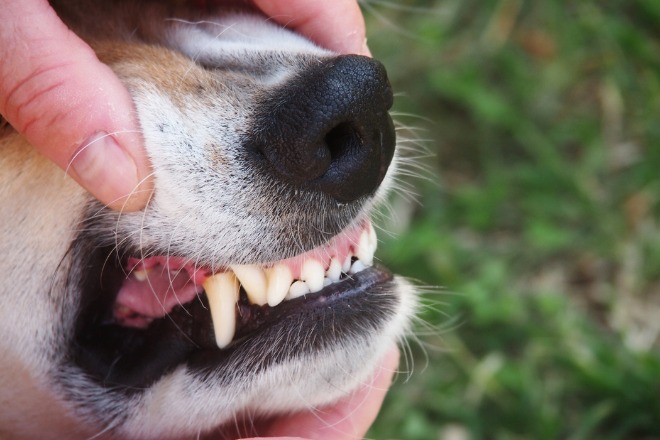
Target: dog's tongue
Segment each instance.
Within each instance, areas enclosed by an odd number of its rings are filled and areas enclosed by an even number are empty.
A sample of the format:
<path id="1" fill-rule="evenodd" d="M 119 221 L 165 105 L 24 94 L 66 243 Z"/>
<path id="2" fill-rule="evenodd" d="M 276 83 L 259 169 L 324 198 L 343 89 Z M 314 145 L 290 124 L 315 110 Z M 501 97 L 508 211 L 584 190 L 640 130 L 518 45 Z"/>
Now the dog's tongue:
<path id="1" fill-rule="evenodd" d="M 204 280 L 209 274 L 207 270 L 197 268 L 181 259 L 174 257 L 161 257 L 157 256 L 141 259 L 129 258 L 126 269 L 131 275 L 124 282 L 118 293 L 114 309 L 115 318 L 122 325 L 130 327 L 144 328 L 148 326 L 152 320 L 166 315 L 175 307 L 186 303 L 194 299 L 197 294 L 203 290 L 202 285 Z"/>

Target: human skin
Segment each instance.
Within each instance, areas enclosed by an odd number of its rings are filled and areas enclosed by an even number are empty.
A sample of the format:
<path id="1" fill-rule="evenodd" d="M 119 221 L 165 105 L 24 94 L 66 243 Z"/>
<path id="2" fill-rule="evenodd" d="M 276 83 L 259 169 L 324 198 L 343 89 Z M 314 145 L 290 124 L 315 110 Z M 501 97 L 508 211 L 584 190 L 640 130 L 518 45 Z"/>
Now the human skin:
<path id="1" fill-rule="evenodd" d="M 261 437 L 257 437 L 243 440 L 266 440 L 319 439 L 346 440 L 356 440 L 363 439 L 368 429 L 376 418 L 391 383 L 399 362 L 399 351 L 394 345 L 381 361 L 370 379 L 365 382 L 359 389 L 333 406 L 295 414 L 277 419 L 265 429 Z"/>

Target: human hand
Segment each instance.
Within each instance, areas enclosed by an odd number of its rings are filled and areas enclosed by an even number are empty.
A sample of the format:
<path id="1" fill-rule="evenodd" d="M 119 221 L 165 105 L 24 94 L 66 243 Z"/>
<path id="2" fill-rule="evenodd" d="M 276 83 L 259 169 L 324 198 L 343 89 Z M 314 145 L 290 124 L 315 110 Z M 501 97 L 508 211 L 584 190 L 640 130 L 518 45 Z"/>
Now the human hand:
<path id="1" fill-rule="evenodd" d="M 317 0 L 251 0 L 264 13 L 277 22 L 306 36 L 321 46 L 342 54 L 357 54 L 371 56 L 366 43 L 366 35 L 364 19 L 356 0 L 335 0 L 331 1 Z"/>
<path id="2" fill-rule="evenodd" d="M 45 0 L 0 1 L 0 114 L 39 151 L 63 169 L 99 200 L 112 208 L 129 211 L 144 208 L 151 191 L 150 167 L 143 145 L 130 95 L 111 69 L 99 61 L 90 47 L 70 31 Z M 307 36 L 321 45 L 341 53 L 367 53 L 363 18 L 355 0 L 254 0 L 254 4 L 274 20 Z"/>
<path id="3" fill-rule="evenodd" d="M 109 67 L 99 62 L 91 48 L 69 30 L 45 0 L 0 1 L 0 114 L 38 150 L 62 168 L 101 201 L 115 208 L 137 209 L 145 205 L 148 196 L 149 182 L 137 185 L 149 175 L 149 165 L 143 149 L 131 99 L 128 92 Z M 132 193 L 136 196 L 127 201 L 126 196 Z"/>
<path id="4" fill-rule="evenodd" d="M 316 439 L 355 440 L 362 439 L 378 414 L 399 362 L 399 350 L 393 346 L 380 363 L 372 377 L 357 391 L 328 408 L 318 408 L 305 412 L 283 417 L 274 421 L 257 437 L 242 440 L 273 440 Z"/>

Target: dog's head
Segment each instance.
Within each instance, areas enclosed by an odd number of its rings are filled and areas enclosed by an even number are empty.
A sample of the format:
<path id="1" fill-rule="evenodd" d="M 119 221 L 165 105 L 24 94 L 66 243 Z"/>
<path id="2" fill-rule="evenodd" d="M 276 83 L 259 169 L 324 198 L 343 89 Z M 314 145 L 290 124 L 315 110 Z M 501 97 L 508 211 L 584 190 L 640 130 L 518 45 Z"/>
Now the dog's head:
<path id="1" fill-rule="evenodd" d="M 404 333 L 416 301 L 406 283 L 372 261 L 377 239 L 368 216 L 375 203 L 382 198 L 396 166 L 394 127 L 388 113 L 393 95 L 381 63 L 365 57 L 334 55 L 254 14 L 221 13 L 210 17 L 197 17 L 156 4 L 136 9 L 129 5 L 97 5 L 98 11 L 61 7 L 60 14 L 92 44 L 100 58 L 114 69 L 132 94 L 153 170 L 155 189 L 147 207 L 139 213 L 117 213 L 101 206 L 30 149 L 17 135 L 4 136 L 0 192 L 3 205 L 0 232 L 2 256 L 0 394 L 5 408 L 15 408 L 0 417 L 0 428 L 26 434 L 44 429 L 135 438 L 192 437 L 240 417 L 260 417 L 327 404 L 352 391 L 371 373 L 379 357 Z"/>

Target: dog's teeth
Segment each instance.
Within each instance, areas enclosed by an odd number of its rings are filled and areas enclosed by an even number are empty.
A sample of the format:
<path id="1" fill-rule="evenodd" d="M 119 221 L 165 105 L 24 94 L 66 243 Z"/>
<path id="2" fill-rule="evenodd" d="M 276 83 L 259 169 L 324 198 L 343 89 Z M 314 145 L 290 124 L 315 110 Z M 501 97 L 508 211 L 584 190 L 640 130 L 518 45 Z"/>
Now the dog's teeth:
<path id="1" fill-rule="evenodd" d="M 352 262 L 352 256 L 350 255 L 348 255 L 344 260 L 342 264 L 341 271 L 341 272 L 346 273 L 348 273 L 350 269 Z"/>
<path id="2" fill-rule="evenodd" d="M 219 348 L 225 348 L 232 340 L 235 332 L 236 322 L 236 304 L 238 300 L 240 287 L 238 281 L 232 272 L 214 274 L 205 280 L 203 286 L 208 299 L 215 334 L 216 342 Z"/>
<path id="3" fill-rule="evenodd" d="M 360 261 L 366 266 L 371 266 L 373 259 L 373 254 L 372 247 L 369 242 L 369 234 L 367 231 L 363 231 L 360 236 L 356 252 L 356 255 L 359 261 Z"/>
<path id="4" fill-rule="evenodd" d="M 326 272 L 326 277 L 333 281 L 339 281 L 341 276 L 342 268 L 341 264 L 337 258 L 332 258 L 328 269 Z"/>
<path id="5" fill-rule="evenodd" d="M 151 269 L 142 269 L 138 270 L 133 270 L 132 274 L 138 281 L 143 282 L 147 280 L 151 271 Z"/>
<path id="6" fill-rule="evenodd" d="M 349 270 L 349 274 L 355 274 L 365 269 L 366 267 L 362 261 L 358 259 L 354 262 Z"/>
<path id="7" fill-rule="evenodd" d="M 293 281 L 293 277 L 289 268 L 283 264 L 279 264 L 267 270 L 267 278 L 268 282 L 267 291 L 267 301 L 269 306 L 274 307 L 281 303 L 287 295 L 290 287 Z"/>
<path id="8" fill-rule="evenodd" d="M 372 254 L 374 254 L 377 248 L 378 242 L 376 232 L 372 224 L 370 222 L 369 225 L 368 230 L 369 244 L 372 250 Z"/>
<path id="9" fill-rule="evenodd" d="M 329 278 L 325 277 L 323 280 L 323 287 L 326 287 L 333 283 L 333 282 L 334 281 Z"/>
<path id="10" fill-rule="evenodd" d="M 265 272 L 261 267 L 254 265 L 235 265 L 230 267 L 234 272 L 244 289 L 251 303 L 262 306 L 268 302 L 267 289 L 267 281 Z"/>
<path id="11" fill-rule="evenodd" d="M 305 282 L 309 289 L 311 293 L 319 291 L 323 288 L 323 279 L 325 274 L 325 270 L 321 262 L 315 259 L 309 259 L 304 262 L 301 271 L 301 279 Z"/>
<path id="12" fill-rule="evenodd" d="M 310 290 L 308 286 L 304 281 L 299 280 L 292 283 L 290 287 L 286 298 L 290 300 L 310 293 Z"/>

